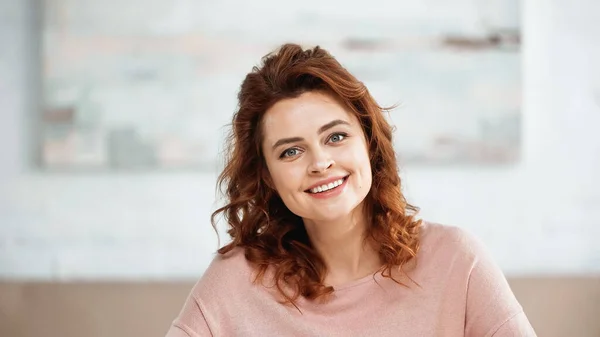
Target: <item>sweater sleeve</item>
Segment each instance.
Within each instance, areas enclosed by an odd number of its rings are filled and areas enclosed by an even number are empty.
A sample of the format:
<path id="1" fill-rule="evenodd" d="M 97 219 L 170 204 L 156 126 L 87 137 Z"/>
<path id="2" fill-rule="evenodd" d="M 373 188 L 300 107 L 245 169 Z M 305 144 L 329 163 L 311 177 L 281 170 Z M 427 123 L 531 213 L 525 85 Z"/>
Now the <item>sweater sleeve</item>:
<path id="1" fill-rule="evenodd" d="M 190 294 L 177 318 L 173 321 L 171 326 L 166 335 L 166 337 L 212 337 L 212 335 L 200 305 L 196 298 L 191 294 Z"/>
<path id="2" fill-rule="evenodd" d="M 525 314 L 522 310 L 521 312 L 515 315 L 503 324 L 500 327 L 492 336 L 495 337 L 503 337 L 526 336 L 536 336 L 536 335 Z"/>
<path id="3" fill-rule="evenodd" d="M 468 282 L 466 310 L 465 331 L 465 337 L 531 337 L 536 335 L 521 306 L 518 302 L 500 268 L 491 257 L 482 243 L 474 237 L 470 237 L 469 243 L 474 259 Z"/>

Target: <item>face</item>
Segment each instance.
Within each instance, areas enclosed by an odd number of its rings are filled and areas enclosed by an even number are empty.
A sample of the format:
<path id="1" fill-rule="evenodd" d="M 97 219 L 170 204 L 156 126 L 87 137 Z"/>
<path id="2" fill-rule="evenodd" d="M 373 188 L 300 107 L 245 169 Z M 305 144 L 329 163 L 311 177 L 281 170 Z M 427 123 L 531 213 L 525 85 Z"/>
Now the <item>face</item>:
<path id="1" fill-rule="evenodd" d="M 263 131 L 264 137 L 262 147 L 272 184 L 286 205 L 292 212 L 305 220 L 320 221 L 331 221 L 348 216 L 361 204 L 371 188 L 372 175 L 368 151 L 364 134 L 357 118 L 340 103 L 328 95 L 317 92 L 307 92 L 296 98 L 279 101 L 267 111 L 263 119 Z"/>

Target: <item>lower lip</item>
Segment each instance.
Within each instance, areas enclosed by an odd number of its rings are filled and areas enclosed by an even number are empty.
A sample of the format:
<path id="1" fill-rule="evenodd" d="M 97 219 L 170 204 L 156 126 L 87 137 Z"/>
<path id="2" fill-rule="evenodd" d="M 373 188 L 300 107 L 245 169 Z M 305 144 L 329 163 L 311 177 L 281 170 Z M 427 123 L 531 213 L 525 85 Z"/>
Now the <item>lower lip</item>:
<path id="1" fill-rule="evenodd" d="M 314 193 L 307 192 L 310 196 L 319 199 L 324 199 L 334 197 L 340 194 L 344 191 L 345 188 L 348 180 L 348 176 L 342 181 L 344 182 L 340 185 L 332 189 L 328 190 L 324 192 Z"/>

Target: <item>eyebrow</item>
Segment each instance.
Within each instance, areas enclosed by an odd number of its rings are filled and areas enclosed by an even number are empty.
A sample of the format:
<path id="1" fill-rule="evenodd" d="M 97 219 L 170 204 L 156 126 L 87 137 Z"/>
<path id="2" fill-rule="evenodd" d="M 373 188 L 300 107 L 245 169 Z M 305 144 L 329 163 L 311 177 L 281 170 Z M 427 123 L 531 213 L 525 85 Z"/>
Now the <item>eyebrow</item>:
<path id="1" fill-rule="evenodd" d="M 336 119 L 322 126 L 318 129 L 318 134 L 321 134 L 326 131 L 338 125 L 350 125 L 349 123 L 345 121 L 340 119 Z M 300 137 L 293 137 L 289 138 L 284 138 L 279 140 L 273 145 L 272 149 L 274 150 L 278 147 L 282 145 L 296 142 L 303 141 L 304 139 Z"/>

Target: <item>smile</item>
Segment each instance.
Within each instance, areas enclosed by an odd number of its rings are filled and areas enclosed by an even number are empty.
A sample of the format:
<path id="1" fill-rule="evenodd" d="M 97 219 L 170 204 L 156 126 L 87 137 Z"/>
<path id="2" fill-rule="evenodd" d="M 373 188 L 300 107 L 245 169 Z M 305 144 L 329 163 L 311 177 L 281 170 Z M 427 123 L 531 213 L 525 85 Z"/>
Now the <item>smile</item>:
<path id="1" fill-rule="evenodd" d="M 313 194 L 319 194 L 333 191 L 345 183 L 348 177 L 348 176 L 336 180 L 329 183 L 314 187 L 305 191 L 308 193 Z"/>

